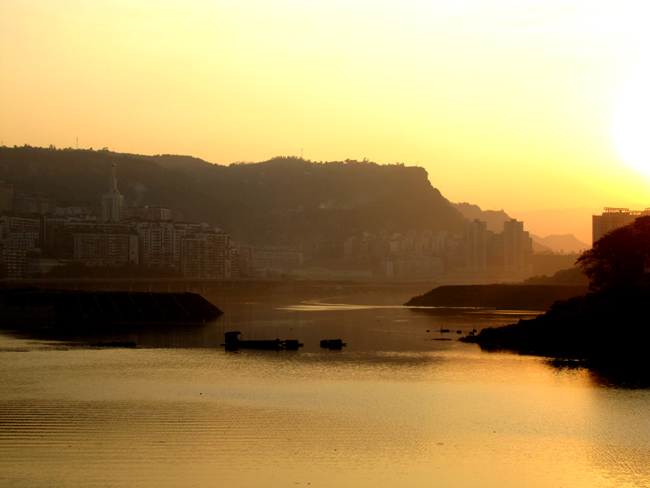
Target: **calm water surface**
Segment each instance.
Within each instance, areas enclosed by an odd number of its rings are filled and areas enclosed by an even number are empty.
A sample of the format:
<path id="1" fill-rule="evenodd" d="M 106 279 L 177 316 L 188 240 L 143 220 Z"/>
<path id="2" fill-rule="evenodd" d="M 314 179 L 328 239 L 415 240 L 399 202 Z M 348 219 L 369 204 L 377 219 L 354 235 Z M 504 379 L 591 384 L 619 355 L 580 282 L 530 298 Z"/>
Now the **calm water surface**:
<path id="1" fill-rule="evenodd" d="M 358 295 L 321 298 L 289 296 L 250 300 L 212 298 L 227 313 L 215 323 L 179 331 L 126 331 L 122 333 L 56 336 L 50 331 L 0 331 L 0 486 L 94 487 L 107 486 L 291 487 L 631 487 L 650 486 L 650 390 L 615 387 L 588 369 L 556 369 L 541 358 L 482 352 L 475 346 L 456 342 L 457 332 L 509 323 L 526 314 L 497 311 L 408 309 L 396 306 L 406 297 Z M 298 351 L 223 351 L 223 330 L 241 330 L 243 339 L 298 339 L 306 345 Z M 87 346 L 97 340 L 134 340 L 138 349 L 100 349 Z M 341 351 L 320 350 L 319 340 L 339 337 L 349 344 Z"/>

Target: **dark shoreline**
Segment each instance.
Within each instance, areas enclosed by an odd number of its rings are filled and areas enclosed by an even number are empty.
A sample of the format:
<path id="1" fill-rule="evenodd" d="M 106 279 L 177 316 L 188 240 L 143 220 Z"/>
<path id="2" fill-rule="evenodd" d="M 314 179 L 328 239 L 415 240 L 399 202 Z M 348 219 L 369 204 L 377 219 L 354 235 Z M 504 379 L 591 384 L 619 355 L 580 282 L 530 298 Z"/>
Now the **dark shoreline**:
<path id="1" fill-rule="evenodd" d="M 475 336 L 464 336 L 460 341 L 478 344 L 483 350 L 492 351 L 502 350 L 551 358 L 560 366 L 582 365 L 636 378 L 635 382 L 650 382 L 650 327 L 648 316 L 650 309 L 650 291 L 645 287 L 636 287 L 623 290 L 593 293 L 554 303 L 547 312 L 532 319 L 521 319 L 517 323 L 495 328 L 485 328 Z"/>
<path id="2" fill-rule="evenodd" d="M 494 285 L 471 285 L 441 286 L 433 289 L 425 294 L 413 298 L 404 305 L 409 306 L 466 307 L 491 308 L 502 310 L 522 310 L 541 311 L 546 310 L 554 303 L 559 300 L 565 300 L 585 294 L 589 289 L 585 286 L 533 285 L 492 284 Z"/>
<path id="3" fill-rule="evenodd" d="M 222 314 L 221 310 L 196 293 L 126 292 L 102 292 L 59 290 L 45 290 L 33 288 L 5 290 L 0 291 L 0 319 L 4 327 L 11 326 L 54 326 L 65 327 L 122 325 L 123 326 L 148 326 L 156 324 L 191 324 L 204 323 L 215 319 Z"/>

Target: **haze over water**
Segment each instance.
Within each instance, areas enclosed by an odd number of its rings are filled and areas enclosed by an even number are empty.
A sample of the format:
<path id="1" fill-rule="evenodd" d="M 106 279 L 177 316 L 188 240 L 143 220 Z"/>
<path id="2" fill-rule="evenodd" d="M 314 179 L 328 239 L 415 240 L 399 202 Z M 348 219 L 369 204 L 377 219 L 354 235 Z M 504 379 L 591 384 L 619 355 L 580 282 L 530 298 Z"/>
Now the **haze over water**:
<path id="1" fill-rule="evenodd" d="M 480 351 L 475 345 L 430 339 L 457 336 L 456 331 L 510 323 L 527 314 L 494 311 L 409 309 L 397 306 L 405 297 L 382 295 L 229 299 L 215 302 L 227 312 L 216 323 L 180 331 L 131 331 L 113 335 L 74 336 L 54 342 L 48 334 L 1 332 L 0 345 L 0 484 L 6 486 L 248 486 L 531 487 L 650 487 L 650 390 L 619 388 L 590 370 L 551 367 L 543 358 Z M 225 330 L 240 330 L 243 338 L 295 338 L 306 344 L 298 351 L 225 351 L 219 346 Z M 96 349 L 87 344 L 99 339 L 136 340 L 138 349 Z M 349 345 L 339 352 L 319 348 L 318 339 L 341 338 Z"/>

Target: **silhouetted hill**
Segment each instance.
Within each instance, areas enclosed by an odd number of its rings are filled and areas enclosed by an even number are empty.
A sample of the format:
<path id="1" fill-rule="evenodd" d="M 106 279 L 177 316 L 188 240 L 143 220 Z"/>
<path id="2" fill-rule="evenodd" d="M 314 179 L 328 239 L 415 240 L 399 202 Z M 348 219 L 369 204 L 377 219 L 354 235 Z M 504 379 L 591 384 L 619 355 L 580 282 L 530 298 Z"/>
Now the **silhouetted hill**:
<path id="1" fill-rule="evenodd" d="M 169 155 L 169 154 L 149 156 L 125 153 L 121 156 L 124 156 L 153 161 L 166 168 L 173 169 L 198 169 L 196 168 L 204 169 L 213 164 L 198 158 L 190 156 L 176 155 Z"/>
<path id="2" fill-rule="evenodd" d="M 549 247 L 539 243 L 533 237 L 532 243 L 532 247 L 533 253 L 552 253 L 555 251 Z"/>
<path id="3" fill-rule="evenodd" d="M 366 231 L 404 232 L 410 229 L 458 232 L 464 232 L 466 221 L 429 181 L 424 168 L 353 161 L 316 163 L 296 158 L 276 158 L 262 163 L 217 165 L 186 156 L 140 156 L 88 150 L 56 150 L 27 147 L 14 148 L 0 147 L 0 178 L 14 185 L 16 193 L 40 192 L 56 196 L 60 205 L 100 205 L 102 193 L 107 192 L 111 163 L 117 163 L 118 188 L 125 197 L 126 205 L 141 204 L 168 206 L 176 220 L 203 220 L 218 226 L 242 243 L 266 245 L 295 245 L 304 241 L 335 241 Z"/>
<path id="4" fill-rule="evenodd" d="M 531 234 L 530 236 L 533 240 L 533 244 L 537 243 L 550 249 L 554 252 L 575 253 L 579 253 L 591 247 L 590 245 L 577 239 L 573 234 L 555 235 L 551 235 L 544 237 Z"/>
<path id="5" fill-rule="evenodd" d="M 471 220 L 478 219 L 487 222 L 487 226 L 488 230 L 499 233 L 503 231 L 503 222 L 511 220 L 511 217 L 503 210 L 482 210 L 479 206 L 465 202 L 461 203 L 453 203 L 452 205 L 461 212 L 464 217 Z"/>

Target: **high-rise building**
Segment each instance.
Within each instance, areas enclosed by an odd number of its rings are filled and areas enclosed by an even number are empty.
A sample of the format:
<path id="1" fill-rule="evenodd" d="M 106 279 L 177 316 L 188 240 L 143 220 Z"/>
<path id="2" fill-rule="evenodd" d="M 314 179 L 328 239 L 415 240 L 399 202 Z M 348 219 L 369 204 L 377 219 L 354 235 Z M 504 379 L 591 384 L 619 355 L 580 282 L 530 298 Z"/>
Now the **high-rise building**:
<path id="1" fill-rule="evenodd" d="M 619 208 L 605 207 L 605 212 L 601 215 L 592 215 L 592 244 L 593 244 L 606 234 L 615 229 L 631 224 L 638 217 L 644 215 L 650 215 L 650 208 L 647 208 L 643 211 L 631 211 L 627 208 Z"/>
<path id="2" fill-rule="evenodd" d="M 109 192 L 103 195 L 102 200 L 102 217 L 104 221 L 118 221 L 122 219 L 122 214 L 124 203 L 124 198 L 117 189 L 116 168 L 115 162 L 112 166 L 111 177 L 109 187 Z"/>
<path id="3" fill-rule="evenodd" d="M 104 222 L 93 219 L 78 218 L 69 216 L 61 217 L 45 216 L 43 219 L 43 244 L 45 252 L 50 255 L 57 255 L 59 258 L 70 259 L 74 257 L 74 235 L 79 234 L 87 233 L 94 234 L 135 234 L 136 230 L 130 228 L 126 223 L 108 221 Z"/>
<path id="4" fill-rule="evenodd" d="M 35 251 L 40 252 L 41 240 L 41 225 L 40 220 L 28 218 L 5 215 L 0 218 L 0 241 L 7 246 L 22 248 L 29 252 Z"/>
<path id="5" fill-rule="evenodd" d="M 467 224 L 467 267 L 470 272 L 482 272 L 487 271 L 487 251 L 488 247 L 487 240 L 487 222 L 483 222 L 475 218 L 474 221 Z"/>
<path id="6" fill-rule="evenodd" d="M 524 231 L 524 223 L 515 219 L 509 221 L 505 221 L 503 234 L 504 248 L 504 269 L 508 272 L 519 272 L 525 270 L 525 255 L 532 253 L 532 241 L 528 232 Z"/>
<path id="7" fill-rule="evenodd" d="M 186 236 L 186 230 L 178 227 L 174 222 L 161 222 L 140 222 L 136 224 L 137 233 L 139 237 L 140 245 L 140 264 L 148 267 L 161 268 L 179 268 L 181 259 L 181 239 Z"/>
<path id="8" fill-rule="evenodd" d="M 138 236 L 130 234 L 88 233 L 78 233 L 74 235 L 74 260 L 83 263 L 88 266 L 119 266 L 127 263 L 138 264 Z"/>
<path id="9" fill-rule="evenodd" d="M 198 278 L 207 278 L 211 279 L 220 278 L 229 278 L 233 277 L 232 261 L 232 245 L 230 239 L 230 235 L 216 232 L 205 232 L 181 240 L 181 268 L 185 277 Z"/>
<path id="10" fill-rule="evenodd" d="M 197 238 L 184 238 L 181 242 L 181 263 L 183 276 L 187 278 L 206 278 L 206 261 L 207 257 L 206 250 L 207 242 L 205 239 Z"/>
<path id="11" fill-rule="evenodd" d="M 13 194 L 13 185 L 5 183 L 4 181 L 0 180 L 0 212 L 4 211 L 8 211 L 12 210 Z"/>
<path id="12" fill-rule="evenodd" d="M 196 237 L 206 239 L 206 271 L 207 277 L 218 278 L 231 278 L 232 274 L 230 248 L 231 248 L 230 235 L 221 233 L 205 233 Z"/>
<path id="13" fill-rule="evenodd" d="M 24 278 L 26 273 L 26 265 L 27 261 L 26 256 L 26 251 L 24 248 L 0 244 L 0 278 L 10 278 L 17 279 Z"/>

